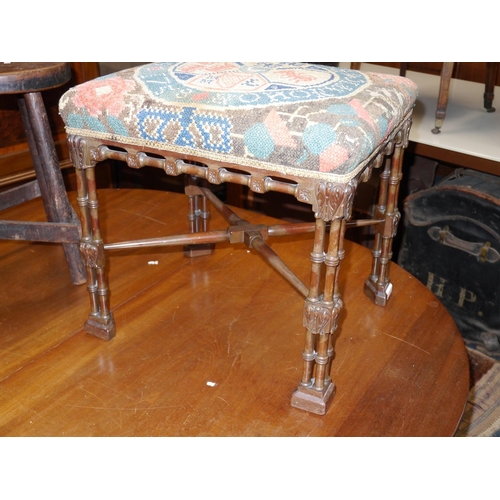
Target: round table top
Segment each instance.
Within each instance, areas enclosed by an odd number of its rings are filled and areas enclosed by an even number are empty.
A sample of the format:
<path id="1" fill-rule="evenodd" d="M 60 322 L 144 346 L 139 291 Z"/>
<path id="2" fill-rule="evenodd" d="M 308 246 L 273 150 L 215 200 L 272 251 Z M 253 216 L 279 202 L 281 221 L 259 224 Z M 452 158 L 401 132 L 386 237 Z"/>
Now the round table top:
<path id="1" fill-rule="evenodd" d="M 47 63 L 41 62 L 17 62 L 5 63 L 0 63 L 0 94 L 11 94 L 35 92 L 46 90 L 60 86 L 69 81 L 71 77 L 71 71 L 69 63 L 63 63 L 51 62 Z"/>
<path id="2" fill-rule="evenodd" d="M 466 403 L 469 385 L 468 361 L 464 343 L 449 313 L 423 284 L 395 264 L 391 264 L 392 295 L 386 307 L 376 306 L 363 294 L 363 284 L 370 270 L 371 256 L 369 249 L 346 241 L 346 255 L 341 265 L 341 288 L 344 305 L 336 337 L 332 376 L 337 391 L 326 415 L 320 416 L 291 407 L 290 399 L 301 377 L 304 330 L 302 326 L 303 297 L 245 245 L 218 244 L 214 254 L 188 259 L 179 248 L 108 251 L 110 297 L 118 334 L 109 343 L 82 332 L 89 311 L 85 287 L 71 286 L 59 247 L 16 242 L 3 242 L 0 249 L 9 264 L 0 268 L 0 277 L 9 293 L 4 300 L 5 316 L 2 328 L 12 335 L 0 337 L 0 348 L 7 354 L 0 370 L 0 426 L 4 435 L 255 436 L 451 436 L 457 427 Z M 100 194 L 103 233 L 106 242 L 187 233 L 187 202 L 183 194 L 139 190 L 102 190 Z M 304 282 L 308 284 L 312 234 L 270 239 L 272 247 Z M 266 216 L 238 209 L 240 216 L 253 223 L 276 222 Z M 225 222 L 212 210 L 210 229 L 225 228 Z M 27 301 L 37 306 L 36 315 L 27 315 L 20 309 Z M 35 283 L 29 290 L 23 287 L 23 278 Z M 36 266 L 29 270 L 26 262 L 36 262 Z M 43 218 L 42 206 L 38 207 L 38 218 Z M 75 205 L 75 192 L 69 196 Z"/>

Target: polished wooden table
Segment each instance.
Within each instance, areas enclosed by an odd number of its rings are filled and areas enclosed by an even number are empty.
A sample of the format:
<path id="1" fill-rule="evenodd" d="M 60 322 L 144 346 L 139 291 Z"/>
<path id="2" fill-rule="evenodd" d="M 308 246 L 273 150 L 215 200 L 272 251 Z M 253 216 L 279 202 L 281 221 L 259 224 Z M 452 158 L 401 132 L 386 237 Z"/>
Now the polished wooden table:
<path id="1" fill-rule="evenodd" d="M 184 257 L 181 249 L 149 249 L 109 252 L 111 301 L 117 325 L 117 337 L 108 343 L 82 332 L 89 308 L 86 287 L 71 285 L 61 246 L 41 243 L 0 242 L 0 436 L 448 436 L 454 434 L 465 405 L 469 386 L 468 360 L 461 336 L 446 310 L 422 284 L 395 264 L 390 270 L 395 290 L 386 308 L 374 305 L 363 293 L 363 285 L 370 268 L 370 251 L 348 241 L 341 272 L 344 305 L 331 374 L 338 390 L 326 416 L 318 416 L 290 407 L 290 399 L 301 373 L 303 340 L 302 315 L 303 297 L 244 245 L 219 244 L 214 254 L 192 259 Z M 157 191 L 133 190 L 103 190 L 101 197 L 103 231 L 107 241 L 172 234 L 187 231 L 187 203 L 183 195 Z M 308 282 L 312 234 L 272 240 L 272 245 L 303 281 Z M 44 219 L 43 207 L 35 200 L 8 211 L 9 216 Z M 271 222 L 269 217 L 237 209 L 250 223 Z M 226 227 L 215 212 L 210 223 L 213 229 Z M 75 194 L 70 192 L 70 201 L 75 205 Z"/>

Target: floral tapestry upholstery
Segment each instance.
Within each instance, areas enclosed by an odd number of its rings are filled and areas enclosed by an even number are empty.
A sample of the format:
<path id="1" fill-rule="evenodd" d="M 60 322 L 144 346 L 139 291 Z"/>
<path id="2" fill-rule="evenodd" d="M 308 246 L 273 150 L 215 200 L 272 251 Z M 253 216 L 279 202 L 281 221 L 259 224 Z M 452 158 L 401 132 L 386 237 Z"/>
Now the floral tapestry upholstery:
<path id="1" fill-rule="evenodd" d="M 358 173 L 364 161 L 388 137 L 414 105 L 417 95 L 416 84 L 405 78 L 384 74 L 363 72 L 307 63 L 153 63 L 125 70 L 76 86 L 64 94 L 60 101 L 59 108 L 68 133 L 183 154 L 305 177 L 331 178 L 337 181 L 348 181 Z"/>

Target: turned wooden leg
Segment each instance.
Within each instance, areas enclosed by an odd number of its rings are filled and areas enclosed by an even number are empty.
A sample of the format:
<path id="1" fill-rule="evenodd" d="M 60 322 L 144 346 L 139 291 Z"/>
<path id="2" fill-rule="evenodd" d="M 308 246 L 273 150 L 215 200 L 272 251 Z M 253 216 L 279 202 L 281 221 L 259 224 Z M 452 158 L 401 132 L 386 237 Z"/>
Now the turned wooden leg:
<path id="1" fill-rule="evenodd" d="M 389 267 L 392 256 L 392 244 L 401 215 L 397 207 L 397 203 L 402 175 L 402 166 L 403 152 L 407 141 L 401 133 L 394 148 L 393 157 L 386 160 L 385 168 L 381 175 L 379 195 L 375 218 L 384 220 L 375 226 L 376 231 L 374 245 L 372 252 L 372 266 L 371 273 L 364 286 L 365 293 L 378 305 L 385 305 L 390 297 L 393 288 L 389 278 Z"/>
<path id="2" fill-rule="evenodd" d="M 494 98 L 494 90 L 497 78 L 498 72 L 498 68 L 500 63 L 496 62 L 497 63 L 486 63 L 486 80 L 484 96 L 484 106 L 487 112 L 494 112 L 495 108 L 492 106 Z"/>
<path id="3" fill-rule="evenodd" d="M 437 134 L 439 133 L 446 115 L 446 113 L 449 95 L 449 89 L 454 66 L 454 63 L 443 63 L 440 81 L 440 84 L 438 100 L 435 122 L 435 127 L 432 131 L 432 133 Z"/>
<path id="4" fill-rule="evenodd" d="M 40 191 L 48 222 L 64 222 L 79 225 L 78 219 L 68 199 L 61 173 L 56 151 L 42 96 L 39 92 L 35 92 L 22 95 L 18 99 L 18 103 Z M 85 284 L 85 270 L 77 244 L 69 243 L 62 244 L 71 278 L 73 284 Z"/>
<path id="5" fill-rule="evenodd" d="M 187 176 L 186 179 L 185 193 L 188 198 L 188 217 L 190 233 L 195 233 L 208 231 L 210 212 L 208 202 L 202 191 L 196 183 L 196 179 L 191 176 Z M 196 257 L 210 254 L 214 251 L 215 245 L 211 243 L 203 243 L 205 244 L 188 245 L 184 246 L 184 255 L 188 257 Z"/>
<path id="6" fill-rule="evenodd" d="M 88 167 L 83 170 L 77 170 L 78 188 L 78 203 L 81 211 L 82 229 L 82 237 L 80 245 L 81 254 L 87 270 L 88 288 L 90 299 L 91 312 L 84 328 L 89 333 L 102 339 L 109 340 L 115 336 L 116 330 L 114 321 L 109 304 L 109 292 L 107 280 L 105 252 L 99 224 L 98 203 L 94 167 Z"/>
<path id="7" fill-rule="evenodd" d="M 324 220 L 317 218 L 314 245 L 311 255 L 312 266 L 309 293 L 304 305 L 303 323 L 306 329 L 303 356 L 303 372 L 302 379 L 292 397 L 291 406 L 321 415 L 325 414 L 335 392 L 335 386 L 330 375 L 331 366 L 334 355 L 333 336 L 338 324 L 338 317 L 343 305 L 338 288 L 338 277 L 341 258 L 343 257 L 343 240 L 345 229 L 345 225 L 341 217 L 331 221 L 327 253 L 324 252 L 326 225 Z M 320 285 L 324 278 L 323 294 L 320 294 Z"/>
<path id="8" fill-rule="evenodd" d="M 323 264 L 325 257 L 324 252 L 326 225 L 325 221 L 318 218 L 316 222 L 315 234 L 313 250 L 310 257 L 312 262 L 309 292 L 304 308 L 304 316 L 306 313 L 306 307 L 314 308 L 314 304 L 319 303 L 320 299 L 320 284 Z M 312 384 L 316 355 L 316 347 L 315 343 L 316 339 L 315 332 L 311 329 L 306 327 L 305 342 L 305 347 L 303 353 L 304 366 L 303 367 L 303 375 L 299 387 L 304 388 L 310 388 Z M 292 400 L 292 406 L 295 406 L 293 399 Z"/>

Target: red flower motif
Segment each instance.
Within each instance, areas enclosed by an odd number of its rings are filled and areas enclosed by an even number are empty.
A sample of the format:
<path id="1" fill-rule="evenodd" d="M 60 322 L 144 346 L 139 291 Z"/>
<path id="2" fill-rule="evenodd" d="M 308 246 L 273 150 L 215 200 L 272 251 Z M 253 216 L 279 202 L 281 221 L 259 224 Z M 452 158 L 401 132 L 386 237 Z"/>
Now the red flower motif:
<path id="1" fill-rule="evenodd" d="M 279 73 L 285 81 L 287 80 L 291 82 L 296 84 L 305 82 L 307 83 L 316 80 L 315 76 L 310 75 L 303 71 L 290 69 L 292 70 L 280 70 Z"/>
<path id="2" fill-rule="evenodd" d="M 118 77 L 111 77 L 105 79 L 92 81 L 75 88 L 76 94 L 73 99 L 73 103 L 80 108 L 85 108 L 90 115 L 96 117 L 106 111 L 107 115 L 118 116 L 125 107 L 125 94 L 135 86 L 133 80 L 128 80 Z"/>

